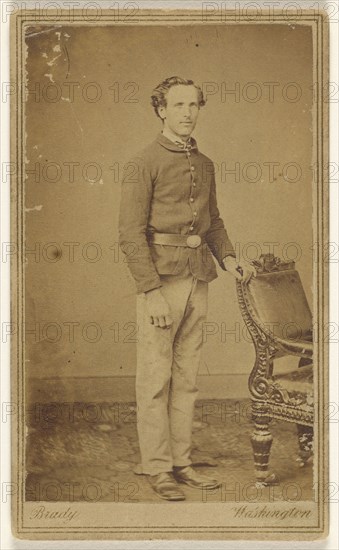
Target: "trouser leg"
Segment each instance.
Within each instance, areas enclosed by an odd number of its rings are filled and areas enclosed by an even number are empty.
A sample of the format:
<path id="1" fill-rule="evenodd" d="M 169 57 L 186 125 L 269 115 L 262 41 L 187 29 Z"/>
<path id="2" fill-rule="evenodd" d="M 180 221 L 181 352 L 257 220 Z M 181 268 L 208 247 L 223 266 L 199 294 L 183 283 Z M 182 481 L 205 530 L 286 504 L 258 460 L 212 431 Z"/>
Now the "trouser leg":
<path id="1" fill-rule="evenodd" d="M 182 322 L 177 331 L 174 342 L 173 351 L 172 375 L 169 398 L 169 410 L 171 445 L 173 461 L 174 466 L 186 466 L 191 464 L 192 431 L 193 427 L 194 407 L 198 392 L 196 384 L 201 355 L 202 346 L 203 324 L 206 319 L 207 309 L 208 283 L 194 279 L 193 287 L 188 300 Z"/>
<path id="2" fill-rule="evenodd" d="M 151 475 L 171 471 L 173 466 L 169 439 L 169 430 L 167 406 L 173 353 L 172 348 L 172 338 L 169 330 L 162 330 L 150 324 L 147 315 L 145 297 L 141 295 L 137 295 L 137 304 L 138 334 L 136 384 L 137 418 L 137 427 L 141 457 L 142 469 L 143 473 Z"/>
<path id="3" fill-rule="evenodd" d="M 173 466 L 170 438 L 168 410 L 168 396 L 172 371 L 174 337 L 182 318 L 186 305 L 189 283 L 174 277 L 161 277 L 162 293 L 169 303 L 174 323 L 170 329 L 165 329 L 151 325 L 146 306 L 146 300 L 144 295 L 137 295 L 137 311 L 138 333 L 136 385 L 137 413 L 137 427 L 143 474 L 155 475 L 162 472 L 172 471 Z"/>
<path id="4" fill-rule="evenodd" d="M 138 335 L 136 387 L 137 407 L 137 425 L 143 473 L 151 475 L 172 470 L 174 457 L 174 465 L 188 465 L 191 443 L 191 437 L 194 409 L 194 402 L 197 394 L 196 379 L 199 363 L 202 339 L 202 323 L 206 316 L 207 304 L 207 283 L 194 279 L 190 274 L 182 277 L 168 276 L 162 278 L 162 292 L 170 305 L 173 321 L 172 329 L 164 329 L 150 325 L 144 295 L 138 295 L 137 302 Z"/>

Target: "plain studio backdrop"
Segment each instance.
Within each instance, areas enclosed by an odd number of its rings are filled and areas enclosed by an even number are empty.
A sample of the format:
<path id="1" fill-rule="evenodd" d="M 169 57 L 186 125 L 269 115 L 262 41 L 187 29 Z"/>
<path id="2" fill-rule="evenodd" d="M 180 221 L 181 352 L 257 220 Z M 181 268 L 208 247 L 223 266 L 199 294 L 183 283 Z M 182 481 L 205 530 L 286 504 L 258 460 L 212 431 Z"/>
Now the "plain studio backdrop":
<path id="1" fill-rule="evenodd" d="M 136 365 L 135 287 L 117 244 L 120 183 L 124 165 L 132 155 L 154 139 L 162 127 L 150 104 L 151 90 L 165 78 L 175 75 L 193 79 L 207 91 L 207 105 L 202 108 L 194 134 L 200 150 L 215 161 L 218 204 L 227 229 L 236 249 L 251 258 L 270 251 L 271 246 L 282 259 L 295 259 L 308 300 L 312 309 L 313 236 L 312 231 L 312 149 L 313 133 L 312 110 L 312 30 L 302 25 L 225 25 L 201 24 L 197 26 L 79 26 L 29 27 L 27 39 L 26 167 L 25 194 L 26 218 L 26 354 L 27 378 L 42 388 L 50 387 L 55 397 L 60 389 L 79 400 L 82 390 L 89 399 L 134 399 L 133 384 Z M 218 268 L 219 277 L 209 285 L 209 314 L 199 382 L 202 396 L 233 398 L 247 395 L 246 379 L 253 365 L 254 351 L 239 311 L 233 277 Z"/>

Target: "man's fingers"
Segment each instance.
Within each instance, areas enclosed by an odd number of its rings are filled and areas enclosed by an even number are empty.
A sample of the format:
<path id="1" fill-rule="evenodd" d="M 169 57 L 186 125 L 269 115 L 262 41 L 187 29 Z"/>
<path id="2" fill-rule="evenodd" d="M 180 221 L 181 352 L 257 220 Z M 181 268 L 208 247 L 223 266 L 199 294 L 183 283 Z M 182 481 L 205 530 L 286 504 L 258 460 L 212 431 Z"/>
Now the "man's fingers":
<path id="1" fill-rule="evenodd" d="M 235 269 L 233 272 L 234 276 L 239 280 L 243 280 L 243 275 L 240 274 L 238 270 Z"/>
<path id="2" fill-rule="evenodd" d="M 246 278 L 246 282 L 249 282 L 252 277 L 256 277 L 257 276 L 257 272 L 255 268 L 254 267 L 250 265 L 250 266 L 247 272 Z"/>
<path id="3" fill-rule="evenodd" d="M 165 318 L 166 327 L 168 328 L 172 325 L 173 321 L 171 316 L 170 315 L 166 315 Z"/>
<path id="4" fill-rule="evenodd" d="M 244 279 L 245 283 L 248 283 L 252 275 L 252 273 L 247 267 L 245 268 L 244 269 Z"/>
<path id="5" fill-rule="evenodd" d="M 164 316 L 159 316 L 159 325 L 157 325 L 161 328 L 165 328 L 166 327 L 166 323 L 165 318 Z"/>
<path id="6" fill-rule="evenodd" d="M 257 276 L 257 272 L 256 268 L 252 265 L 250 265 L 252 275 L 255 277 Z"/>
<path id="7" fill-rule="evenodd" d="M 167 315 L 165 316 L 150 316 L 150 323 L 155 326 L 161 328 L 168 328 L 172 325 L 173 321 L 171 315 Z"/>
<path id="8" fill-rule="evenodd" d="M 244 283 L 248 283 L 253 275 L 255 278 L 257 274 L 255 267 L 251 264 L 247 264 L 245 265 L 241 265 L 239 266 L 241 269 L 243 273 L 239 277 L 239 270 L 235 270 L 235 276 L 239 279 L 243 281 Z"/>
<path id="9" fill-rule="evenodd" d="M 250 264 L 249 265 L 250 277 L 256 277 L 257 275 L 257 271 L 254 265 Z"/>

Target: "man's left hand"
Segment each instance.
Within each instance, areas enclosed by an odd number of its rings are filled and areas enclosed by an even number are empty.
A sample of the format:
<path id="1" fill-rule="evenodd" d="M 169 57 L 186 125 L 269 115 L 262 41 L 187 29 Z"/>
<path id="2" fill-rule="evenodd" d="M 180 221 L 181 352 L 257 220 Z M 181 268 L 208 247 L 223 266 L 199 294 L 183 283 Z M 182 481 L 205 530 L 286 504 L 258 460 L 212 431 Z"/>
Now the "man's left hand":
<path id="1" fill-rule="evenodd" d="M 244 283 L 248 283 L 252 276 L 256 277 L 256 270 L 254 266 L 248 262 L 242 259 L 239 263 L 233 256 L 227 256 L 223 261 L 225 267 L 227 271 L 228 271 L 235 277 L 239 280 L 243 281 Z"/>

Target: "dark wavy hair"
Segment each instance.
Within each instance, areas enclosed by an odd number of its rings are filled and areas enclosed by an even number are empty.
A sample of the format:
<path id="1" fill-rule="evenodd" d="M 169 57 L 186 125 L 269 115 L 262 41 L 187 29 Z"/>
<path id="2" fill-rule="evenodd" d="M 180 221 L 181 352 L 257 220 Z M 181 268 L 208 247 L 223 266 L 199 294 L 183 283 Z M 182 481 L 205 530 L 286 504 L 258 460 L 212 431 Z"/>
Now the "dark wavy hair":
<path id="1" fill-rule="evenodd" d="M 178 85 L 193 86 L 197 89 L 198 93 L 198 102 L 199 108 L 205 105 L 206 101 L 203 95 L 202 89 L 191 80 L 182 78 L 177 76 L 173 76 L 168 78 L 163 81 L 153 90 L 151 98 L 151 103 L 157 116 L 161 118 L 158 111 L 158 107 L 166 107 L 167 103 L 166 96 L 170 88 Z"/>

